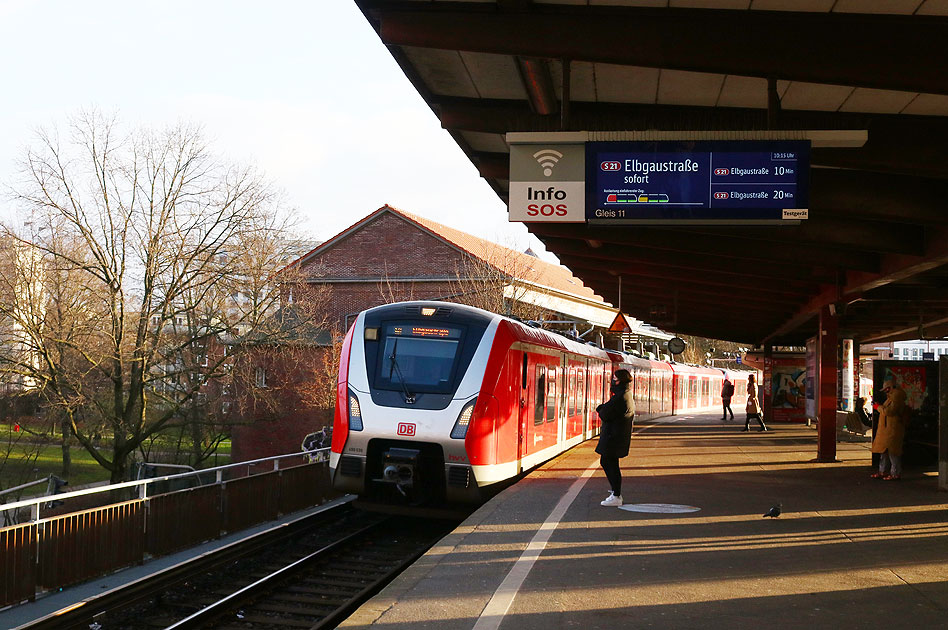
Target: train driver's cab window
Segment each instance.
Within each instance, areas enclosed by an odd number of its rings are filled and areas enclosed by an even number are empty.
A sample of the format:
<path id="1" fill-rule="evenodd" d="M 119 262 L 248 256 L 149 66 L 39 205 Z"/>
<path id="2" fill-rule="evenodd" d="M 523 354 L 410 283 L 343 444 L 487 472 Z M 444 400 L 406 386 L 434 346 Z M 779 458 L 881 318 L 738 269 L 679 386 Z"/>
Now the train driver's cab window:
<path id="1" fill-rule="evenodd" d="M 539 364 L 536 368 L 536 381 L 535 385 L 536 389 L 535 394 L 534 408 L 535 416 L 534 420 L 537 425 L 542 424 L 544 420 L 545 401 L 546 391 L 546 367 Z"/>
<path id="2" fill-rule="evenodd" d="M 446 393 L 453 391 L 453 382 L 463 331 L 460 327 L 406 324 L 389 324 L 384 327 L 384 339 L 379 359 L 376 386 L 383 389 L 401 390 L 406 389 L 415 392 Z"/>

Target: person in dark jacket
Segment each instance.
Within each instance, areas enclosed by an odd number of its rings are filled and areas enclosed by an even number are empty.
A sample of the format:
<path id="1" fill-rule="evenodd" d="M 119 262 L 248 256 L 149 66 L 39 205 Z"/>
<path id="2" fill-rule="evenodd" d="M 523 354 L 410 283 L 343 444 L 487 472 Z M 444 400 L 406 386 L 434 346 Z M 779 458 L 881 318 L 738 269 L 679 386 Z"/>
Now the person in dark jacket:
<path id="1" fill-rule="evenodd" d="M 728 419 L 728 412 L 730 412 L 730 420 L 734 420 L 734 415 L 730 405 L 735 389 L 733 384 L 726 375 L 722 385 L 721 396 L 724 414 L 722 420 L 727 421 Z"/>
<path id="2" fill-rule="evenodd" d="M 619 459 L 628 455 L 635 410 L 632 387 L 632 376 L 628 370 L 620 369 L 613 376 L 611 388 L 612 396 L 610 400 L 598 406 L 597 411 L 601 420 L 601 429 L 599 442 L 595 450 L 600 456 L 600 462 L 612 489 L 609 496 L 600 503 L 604 506 L 619 506 L 623 504 L 621 493 L 621 471 L 619 465 Z"/>

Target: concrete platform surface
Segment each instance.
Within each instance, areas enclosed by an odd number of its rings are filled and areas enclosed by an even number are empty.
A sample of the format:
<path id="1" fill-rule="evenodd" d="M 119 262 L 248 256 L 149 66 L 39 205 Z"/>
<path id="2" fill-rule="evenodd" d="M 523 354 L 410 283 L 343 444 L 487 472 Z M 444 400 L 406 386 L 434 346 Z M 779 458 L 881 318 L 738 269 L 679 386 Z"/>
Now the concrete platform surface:
<path id="1" fill-rule="evenodd" d="M 716 413 L 664 419 L 636 428 L 630 456 L 622 460 L 625 504 L 669 504 L 701 508 L 689 513 L 643 513 L 599 506 L 609 491 L 591 440 L 537 470 L 481 508 L 388 587 L 339 626 L 345 628 L 471 630 L 539 630 L 617 628 L 948 628 L 948 495 L 937 490 L 937 478 L 921 470 L 908 470 L 900 482 L 871 480 L 869 443 L 839 443 L 837 463 L 816 463 L 816 432 L 810 427 L 775 425 L 769 433 L 741 432 L 743 422 L 722 423 Z M 784 511 L 778 519 L 761 517 L 778 502 Z"/>

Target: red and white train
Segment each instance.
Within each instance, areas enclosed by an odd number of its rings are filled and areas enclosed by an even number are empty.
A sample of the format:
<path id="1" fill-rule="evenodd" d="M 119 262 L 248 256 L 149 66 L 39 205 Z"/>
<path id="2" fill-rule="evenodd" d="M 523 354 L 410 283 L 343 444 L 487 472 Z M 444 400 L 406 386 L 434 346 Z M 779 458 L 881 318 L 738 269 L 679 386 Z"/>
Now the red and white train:
<path id="1" fill-rule="evenodd" d="M 407 302 L 380 306 L 360 313 L 344 339 L 340 361 L 330 464 L 334 488 L 375 500 L 433 504 L 481 502 L 483 489 L 510 479 L 599 433 L 598 405 L 608 398 L 611 374 L 622 367 L 633 373 L 637 420 L 721 408 L 720 393 L 725 371 L 645 359 L 583 343 L 492 313 L 460 304 L 437 302 Z M 741 410 L 746 399 L 746 372 L 730 373 L 736 390 L 731 406 Z"/>

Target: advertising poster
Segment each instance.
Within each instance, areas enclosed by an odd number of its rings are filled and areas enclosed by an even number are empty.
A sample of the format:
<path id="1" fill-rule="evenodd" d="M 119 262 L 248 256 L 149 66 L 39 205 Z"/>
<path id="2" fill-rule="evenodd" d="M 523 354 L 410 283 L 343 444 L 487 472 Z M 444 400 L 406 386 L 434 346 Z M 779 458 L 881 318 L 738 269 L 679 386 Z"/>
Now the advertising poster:
<path id="1" fill-rule="evenodd" d="M 805 422 L 807 415 L 807 394 L 808 390 L 807 365 L 805 357 L 777 357 L 773 359 L 771 371 L 772 375 L 771 383 L 772 417 L 774 422 Z"/>
<path id="2" fill-rule="evenodd" d="M 807 340 L 806 345 L 806 376 L 805 383 L 806 387 L 805 392 L 805 416 L 812 419 L 817 419 L 816 381 L 817 373 L 817 347 L 816 338 L 814 337 Z"/>
<path id="3" fill-rule="evenodd" d="M 873 364 L 873 409 L 877 410 L 885 402 L 886 394 L 882 389 L 884 382 L 893 377 L 897 385 L 905 391 L 907 405 L 912 411 L 906 430 L 903 447 L 903 464 L 909 466 L 937 461 L 938 429 L 938 361 L 875 360 Z"/>
<path id="4" fill-rule="evenodd" d="M 854 370 L 853 366 L 854 360 L 854 345 L 852 339 L 843 339 L 841 346 L 840 387 L 838 391 L 840 392 L 839 409 L 845 411 L 850 411 L 854 410 Z"/>

